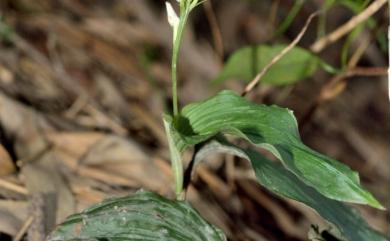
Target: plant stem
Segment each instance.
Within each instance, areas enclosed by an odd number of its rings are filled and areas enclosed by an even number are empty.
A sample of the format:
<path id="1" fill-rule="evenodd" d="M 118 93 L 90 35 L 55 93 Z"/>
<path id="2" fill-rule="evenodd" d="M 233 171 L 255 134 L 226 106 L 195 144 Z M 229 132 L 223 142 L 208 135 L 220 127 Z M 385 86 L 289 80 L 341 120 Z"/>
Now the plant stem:
<path id="1" fill-rule="evenodd" d="M 180 21 L 176 33 L 174 33 L 172 56 L 171 72 L 172 76 L 172 94 L 173 108 L 173 112 L 174 120 L 179 114 L 178 100 L 177 89 L 177 70 L 178 60 L 182 39 L 185 26 L 191 9 L 181 4 L 180 15 Z M 166 126 L 168 138 L 170 140 L 171 162 L 173 173 L 175 177 L 175 187 L 176 197 L 179 201 L 184 199 L 183 184 L 183 166 L 180 154 L 177 150 L 174 143 L 173 143 L 171 134 L 169 128 Z"/>
<path id="2" fill-rule="evenodd" d="M 189 15 L 189 11 L 185 9 L 184 8 L 184 12 L 180 17 L 180 21 L 176 36 L 176 37 L 173 42 L 172 59 L 171 69 L 172 75 L 172 87 L 173 109 L 173 113 L 176 117 L 179 113 L 178 103 L 177 86 L 177 70 L 178 60 L 184 29 L 186 23 Z"/>
<path id="3" fill-rule="evenodd" d="M 173 115 L 176 116 L 178 115 L 178 107 L 177 88 L 177 66 L 178 52 L 179 46 L 178 46 L 174 44 L 172 56 L 172 63 L 171 67 L 172 77 L 172 84 L 173 110 Z"/>
<path id="4" fill-rule="evenodd" d="M 173 37 L 172 60 L 171 66 L 172 84 L 172 94 L 173 116 L 172 123 L 174 126 L 179 117 L 178 97 L 177 92 L 177 75 L 178 59 L 183 35 L 184 29 L 190 13 L 194 8 L 203 2 L 198 0 L 180 0 L 180 15 L 178 18 L 171 5 L 168 2 L 167 5 L 168 21 L 173 28 Z M 177 149 L 173 140 L 173 136 L 170 124 L 164 119 L 164 123 L 168 138 L 171 157 L 171 164 L 173 173 L 175 177 L 175 188 L 176 196 L 178 200 L 184 200 L 183 183 L 183 165 L 181 157 L 181 153 Z"/>

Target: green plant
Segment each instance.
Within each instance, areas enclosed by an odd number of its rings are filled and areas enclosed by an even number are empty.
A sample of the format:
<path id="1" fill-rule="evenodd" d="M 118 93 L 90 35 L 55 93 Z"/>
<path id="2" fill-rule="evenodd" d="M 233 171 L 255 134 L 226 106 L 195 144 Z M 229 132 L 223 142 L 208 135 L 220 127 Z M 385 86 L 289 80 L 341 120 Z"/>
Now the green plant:
<path id="1" fill-rule="evenodd" d="M 172 78 L 173 86 L 173 117 L 167 114 L 163 117 L 170 148 L 172 167 L 175 178 L 175 191 L 177 200 L 173 201 L 152 193 L 143 191 L 127 197 L 113 199 L 105 201 L 69 218 L 48 236 L 48 241 L 92 240 L 97 241 L 154 240 L 226 240 L 224 234 L 218 229 L 204 221 L 196 211 L 186 202 L 183 180 L 182 152 L 196 145 L 192 172 L 196 170 L 196 166 L 206 155 L 219 152 L 232 154 L 247 160 L 251 163 L 259 183 L 271 191 L 282 197 L 292 199 L 303 203 L 317 211 L 323 218 L 335 225 L 345 239 L 352 241 L 383 241 L 390 240 L 388 237 L 373 230 L 355 210 L 342 202 L 365 204 L 380 209 L 385 209 L 373 196 L 360 185 L 358 174 L 343 164 L 311 149 L 301 142 L 297 122 L 291 110 L 274 106 L 258 105 L 250 102 L 231 91 L 223 91 L 208 100 L 188 105 L 179 111 L 176 88 L 177 78 L 177 60 L 185 24 L 191 11 L 203 1 L 196 0 L 180 0 L 180 16 L 176 15 L 171 5 L 167 3 L 168 18 L 173 30 Z M 254 145 L 267 150 L 280 160 L 280 163 L 271 161 L 252 149 L 242 149 L 230 143 L 225 137 L 227 135 L 246 140 Z M 296 49 L 302 56 L 306 56 L 313 68 L 317 65 L 318 59 L 302 50 Z M 268 47 L 263 46 L 263 51 L 271 51 Z"/>

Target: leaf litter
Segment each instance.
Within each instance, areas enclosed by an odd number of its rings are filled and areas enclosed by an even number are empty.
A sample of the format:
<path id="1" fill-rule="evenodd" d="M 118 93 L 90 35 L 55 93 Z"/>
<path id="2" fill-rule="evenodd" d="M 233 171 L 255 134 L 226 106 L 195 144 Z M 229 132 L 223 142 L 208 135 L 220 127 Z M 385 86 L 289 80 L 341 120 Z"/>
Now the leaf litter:
<path id="1" fill-rule="evenodd" d="M 173 198 L 172 175 L 169 168 L 169 157 L 160 114 L 170 107 L 166 105 L 170 89 L 168 60 L 171 34 L 163 12 L 163 6 L 151 1 L 99 1 L 95 4 L 77 1 L 62 1 L 57 7 L 52 0 L 30 1 L 18 0 L 1 2 L 0 7 L 8 25 L 15 29 L 12 45 L 0 44 L 0 134 L 0 239 L 6 234 L 14 238 L 31 215 L 37 216 L 26 232 L 29 240 L 38 240 L 69 215 L 110 197 L 126 195 L 142 188 Z M 211 158 L 200 166 L 186 196 L 208 221 L 221 228 L 231 240 L 304 240 L 311 223 L 327 227 L 312 211 L 294 202 L 280 200 L 252 181 L 248 164 L 233 158 L 233 172 L 229 174 L 235 185 L 227 185 L 225 164 L 214 165 L 228 158 L 223 155 Z M 311 128 L 306 129 L 302 136 L 309 145 L 341 160 L 361 173 L 363 182 L 386 206 L 390 207 L 390 164 L 389 141 L 385 135 L 390 129 L 387 109 L 377 91 L 382 84 L 368 81 L 355 83 L 337 100 L 322 108 L 313 119 Z M 185 33 L 182 56 L 179 93 L 182 104 L 205 99 L 214 93 L 208 82 L 216 77 L 221 69 L 220 61 L 199 22 L 203 21 L 201 9 Z M 268 7 L 255 6 L 262 11 L 254 13 L 249 2 L 228 0 L 225 4 L 215 4 L 215 10 L 221 26 L 226 54 L 250 43 L 262 43 L 269 37 L 252 26 L 264 26 Z M 300 82 L 290 93 L 285 88 L 260 86 L 257 95 L 251 96 L 256 102 L 275 103 L 290 107 L 301 117 L 316 94 L 311 90 L 318 88 L 321 81 Z M 389 212 L 380 213 L 366 208 L 360 208 L 370 224 L 385 232 L 390 232 Z M 226 82 L 226 86 L 239 92 L 243 89 L 244 83 Z M 383 63 L 382 54 L 366 57 L 369 63 Z M 299 31 L 299 24 L 292 24 L 292 31 Z M 281 2 L 280 8 L 288 10 L 288 4 Z M 295 231 L 291 226 L 291 220 L 295 221 Z M 146 57 L 148 65 L 139 60 Z M 347 123 L 347 128 L 335 123 Z M 191 159 L 188 152 L 184 160 Z M 152 57 L 146 52 L 152 49 Z"/>

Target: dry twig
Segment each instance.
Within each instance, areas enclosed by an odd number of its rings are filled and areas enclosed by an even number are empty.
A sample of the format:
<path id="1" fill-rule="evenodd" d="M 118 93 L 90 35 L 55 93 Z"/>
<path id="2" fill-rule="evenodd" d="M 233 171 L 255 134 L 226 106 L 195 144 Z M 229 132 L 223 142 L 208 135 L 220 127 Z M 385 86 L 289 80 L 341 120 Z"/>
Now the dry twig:
<path id="1" fill-rule="evenodd" d="M 304 35 L 307 30 L 307 29 L 314 17 L 316 17 L 319 13 L 320 12 L 315 12 L 310 15 L 306 21 L 305 25 L 304 26 L 299 33 L 295 39 L 285 48 L 269 62 L 255 78 L 246 86 L 244 92 L 243 90 L 242 96 L 244 96 L 250 92 L 259 82 L 264 75 L 268 72 L 271 67 L 275 64 L 283 57 L 292 49 L 297 45 Z"/>
<path id="2" fill-rule="evenodd" d="M 344 91 L 347 85 L 347 78 L 360 75 L 363 76 L 380 76 L 384 74 L 383 69 L 379 67 L 369 68 L 360 68 L 356 66 L 368 47 L 370 43 L 371 37 L 364 37 L 361 41 L 355 52 L 348 62 L 346 70 L 336 75 L 329 80 L 321 89 L 315 100 L 308 109 L 308 110 L 303 116 L 300 121 L 300 129 L 304 129 L 311 119 L 319 107 L 325 102 L 336 97 Z"/>
<path id="3" fill-rule="evenodd" d="M 18 185 L 3 179 L 0 179 L 0 188 L 3 188 L 23 195 L 28 195 L 28 190 L 24 187 Z"/>
<path id="4" fill-rule="evenodd" d="M 386 76 L 388 71 L 386 67 L 356 67 L 346 71 L 345 76 L 345 77 L 362 76 L 370 76 L 374 77 L 379 76 Z"/>
<path id="5" fill-rule="evenodd" d="M 23 223 L 23 225 L 19 231 L 15 236 L 13 239 L 13 241 L 18 241 L 22 240 L 23 237 L 27 231 L 29 227 L 30 227 L 34 220 L 34 216 L 32 215 L 30 215 L 27 220 Z"/>
<path id="6" fill-rule="evenodd" d="M 326 47 L 330 44 L 336 41 L 348 33 L 358 25 L 366 20 L 370 17 L 382 7 L 386 2 L 386 0 L 376 0 L 369 6 L 363 11 L 359 14 L 350 19 L 349 21 L 335 30 L 331 33 L 325 36 L 314 43 L 310 48 L 313 52 L 317 53 L 320 52 Z"/>

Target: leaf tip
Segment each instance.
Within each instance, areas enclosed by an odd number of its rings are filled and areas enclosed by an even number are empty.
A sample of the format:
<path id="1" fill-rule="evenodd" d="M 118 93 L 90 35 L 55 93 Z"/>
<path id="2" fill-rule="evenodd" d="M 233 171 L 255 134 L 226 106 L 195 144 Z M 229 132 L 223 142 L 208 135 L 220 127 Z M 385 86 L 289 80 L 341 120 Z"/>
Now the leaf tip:
<path id="1" fill-rule="evenodd" d="M 373 197 L 372 197 L 369 203 L 370 206 L 380 210 L 385 211 L 387 210 L 386 207 L 385 207 L 378 201 Z"/>
<path id="2" fill-rule="evenodd" d="M 367 191 L 365 192 L 367 193 L 366 200 L 366 204 L 374 208 L 385 211 L 386 210 L 387 210 L 371 193 Z"/>

